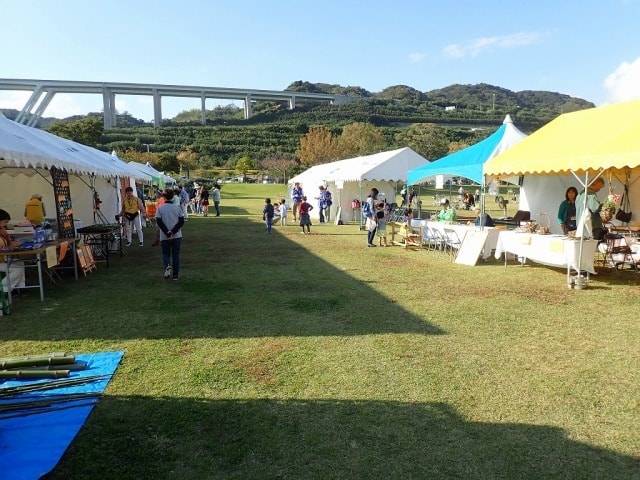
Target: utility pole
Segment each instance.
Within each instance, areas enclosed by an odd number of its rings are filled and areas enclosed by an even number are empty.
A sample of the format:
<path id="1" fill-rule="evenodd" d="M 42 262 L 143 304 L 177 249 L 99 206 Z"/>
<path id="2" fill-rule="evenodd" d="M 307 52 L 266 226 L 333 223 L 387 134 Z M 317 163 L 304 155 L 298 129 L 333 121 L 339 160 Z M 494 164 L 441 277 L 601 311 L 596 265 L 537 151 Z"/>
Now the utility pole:
<path id="1" fill-rule="evenodd" d="M 142 145 L 146 146 L 147 150 L 147 153 L 150 153 L 150 147 L 153 146 L 154 146 L 154 144 L 144 143 Z"/>

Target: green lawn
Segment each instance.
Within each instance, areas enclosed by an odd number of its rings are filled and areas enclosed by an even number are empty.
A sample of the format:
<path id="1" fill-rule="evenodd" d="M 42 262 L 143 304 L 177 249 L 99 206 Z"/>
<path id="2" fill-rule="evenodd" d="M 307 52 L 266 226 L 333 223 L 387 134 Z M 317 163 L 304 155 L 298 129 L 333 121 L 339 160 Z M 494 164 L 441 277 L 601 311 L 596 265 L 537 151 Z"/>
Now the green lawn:
<path id="1" fill-rule="evenodd" d="M 433 252 L 405 250 L 399 247 L 366 249 L 366 235 L 354 225 L 313 225 L 311 235 L 300 235 L 298 226 L 276 227 L 269 237 L 260 219 L 264 197 L 286 193 L 283 185 L 223 185 L 222 217 L 193 217 L 186 223 L 181 281 L 164 282 L 159 247 L 128 247 L 126 256 L 80 280 L 67 279 L 61 287 L 48 287 L 45 304 L 34 293 L 17 298 L 10 316 L 0 319 L 1 356 L 48 353 L 125 350 L 125 356 L 99 404 L 49 479 L 584 479 L 640 479 L 640 408 L 639 274 L 601 268 L 585 291 L 567 289 L 564 271 L 530 264 L 523 267 L 491 259 L 472 268 L 455 264 Z"/>

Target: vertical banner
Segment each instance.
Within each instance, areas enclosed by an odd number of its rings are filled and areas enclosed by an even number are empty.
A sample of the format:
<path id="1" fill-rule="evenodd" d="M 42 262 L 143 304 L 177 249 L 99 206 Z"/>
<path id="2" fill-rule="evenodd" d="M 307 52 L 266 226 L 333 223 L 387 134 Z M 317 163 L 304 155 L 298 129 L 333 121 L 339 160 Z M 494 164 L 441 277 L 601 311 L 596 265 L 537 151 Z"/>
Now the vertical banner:
<path id="1" fill-rule="evenodd" d="M 52 178 L 58 225 L 59 238 L 76 238 L 72 205 L 70 194 L 70 189 L 67 170 L 59 169 L 55 167 L 51 167 L 50 172 Z"/>

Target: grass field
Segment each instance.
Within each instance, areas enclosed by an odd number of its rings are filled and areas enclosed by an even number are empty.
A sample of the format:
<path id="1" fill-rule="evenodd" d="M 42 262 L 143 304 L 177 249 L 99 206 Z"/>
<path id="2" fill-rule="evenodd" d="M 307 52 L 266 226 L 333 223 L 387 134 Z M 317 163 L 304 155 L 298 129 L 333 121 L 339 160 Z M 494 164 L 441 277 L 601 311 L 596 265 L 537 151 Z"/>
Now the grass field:
<path id="1" fill-rule="evenodd" d="M 313 225 L 311 235 L 300 235 L 298 226 L 276 227 L 269 237 L 260 218 L 265 196 L 277 197 L 285 188 L 277 185 L 224 185 L 221 217 L 191 217 L 185 226 L 180 282 L 164 282 L 159 247 L 128 247 L 126 256 L 76 282 L 69 277 L 61 287 L 48 287 L 44 304 L 33 293 L 16 299 L 11 315 L 0 320 L 1 356 L 60 352 L 125 351 L 123 361 L 85 426 L 48 479 L 618 479 L 640 478 L 640 330 L 638 320 L 640 275 L 601 267 L 585 291 L 567 289 L 564 270 L 490 260 L 471 267 L 458 265 L 434 252 L 405 250 L 401 247 L 366 249 L 366 235 L 354 225 Z"/>

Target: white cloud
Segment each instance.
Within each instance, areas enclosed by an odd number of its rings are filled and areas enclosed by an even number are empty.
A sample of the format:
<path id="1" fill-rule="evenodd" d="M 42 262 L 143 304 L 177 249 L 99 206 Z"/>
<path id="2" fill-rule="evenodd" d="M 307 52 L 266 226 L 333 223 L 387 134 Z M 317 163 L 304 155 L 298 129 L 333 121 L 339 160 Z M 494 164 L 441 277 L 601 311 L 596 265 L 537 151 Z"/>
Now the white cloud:
<path id="1" fill-rule="evenodd" d="M 640 98 L 640 56 L 632 62 L 624 62 L 617 67 L 614 72 L 607 76 L 603 84 L 608 92 L 609 101 L 614 102 L 620 102 Z"/>
<path id="2" fill-rule="evenodd" d="M 82 106 L 76 102 L 76 98 L 70 94 L 58 93 L 53 98 L 45 110 L 42 116 L 47 117 L 63 118 L 75 115 L 83 114 L 87 113 L 86 107 Z M 31 95 L 31 91 L 8 91 L 4 92 L 0 92 L 0 107 L 7 109 L 11 109 L 22 110 Z M 32 109 L 33 113 L 37 107 Z M 43 95 L 40 100 L 44 99 Z"/>
<path id="3" fill-rule="evenodd" d="M 419 52 L 414 52 L 409 54 L 409 58 L 410 62 L 415 63 L 421 62 L 423 60 L 427 57 L 427 54 Z"/>
<path id="4" fill-rule="evenodd" d="M 444 53 L 449 56 L 456 58 L 464 57 L 465 53 L 464 48 L 459 45 L 455 44 L 451 44 L 453 45 L 449 45 L 444 48 Z"/>
<path id="5" fill-rule="evenodd" d="M 2 91 L 0 94 L 0 107 L 6 109 L 12 109 L 21 110 L 27 101 L 31 94 L 31 92 L 23 91 Z"/>
<path id="6" fill-rule="evenodd" d="M 64 118 L 75 115 L 83 115 L 88 113 L 85 107 L 77 103 L 76 98 L 69 94 L 57 93 L 53 98 L 43 115 L 45 117 Z"/>
<path id="7" fill-rule="evenodd" d="M 467 45 L 452 44 L 445 47 L 443 51 L 446 55 L 457 58 L 463 57 L 468 55 L 474 57 L 490 49 L 502 49 L 519 47 L 528 45 L 539 42 L 543 38 L 543 34 L 536 32 L 521 32 L 510 35 L 478 38 L 471 41 Z"/>

